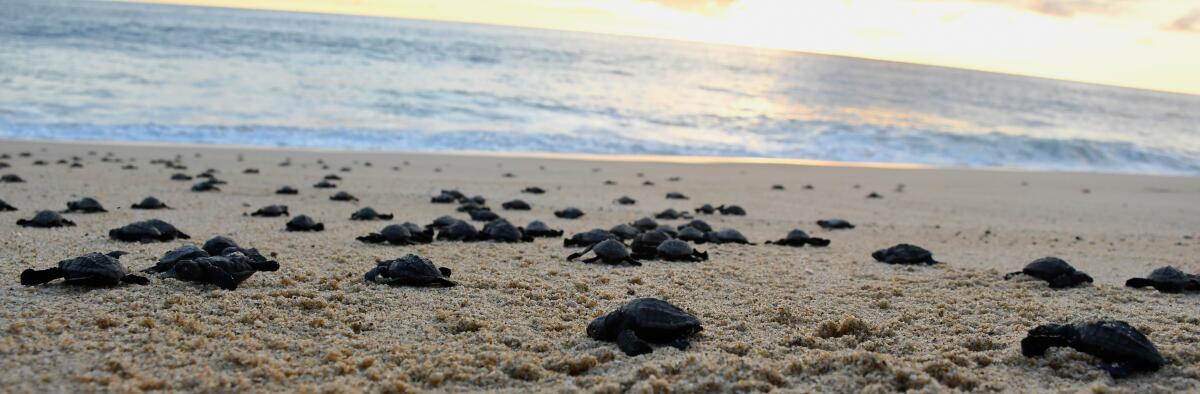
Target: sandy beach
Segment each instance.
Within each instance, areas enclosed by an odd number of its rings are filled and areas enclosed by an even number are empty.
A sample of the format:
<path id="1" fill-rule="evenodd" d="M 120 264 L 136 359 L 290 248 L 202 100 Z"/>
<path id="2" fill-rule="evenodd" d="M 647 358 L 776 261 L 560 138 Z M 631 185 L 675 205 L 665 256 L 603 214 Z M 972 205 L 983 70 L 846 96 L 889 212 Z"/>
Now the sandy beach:
<path id="1" fill-rule="evenodd" d="M 174 391 L 370 392 L 413 391 L 665 392 L 780 391 L 786 392 L 1007 391 L 1175 392 L 1200 390 L 1200 297 L 1126 288 L 1123 281 L 1166 265 L 1200 272 L 1200 182 L 1199 178 L 1081 173 L 934 169 L 897 169 L 743 163 L 682 163 L 369 152 L 299 151 L 201 146 L 160 146 L 0 141 L 0 153 L 11 154 L 0 174 L 19 174 L 27 183 L 0 183 L 0 198 L 20 210 L 0 213 L 0 387 L 9 392 Z M 444 188 L 484 196 L 495 211 L 519 226 L 538 219 L 569 234 L 631 222 L 667 208 L 690 210 L 705 203 L 742 205 L 747 216 L 699 216 L 715 227 L 735 227 L 759 245 L 699 245 L 712 259 L 697 263 L 649 261 L 642 267 L 591 265 L 564 260 L 571 251 L 557 238 L 517 244 L 439 242 L 414 246 L 367 245 L 354 239 L 391 223 L 428 223 L 441 215 L 468 216 L 428 200 Z M 257 273 L 234 291 L 153 276 L 150 285 L 87 289 L 60 285 L 20 286 L 18 273 L 91 252 L 127 251 L 121 261 L 134 271 L 149 267 L 171 248 L 220 234 L 276 257 L 282 269 Z M 1039 359 L 1022 357 L 1019 342 L 1032 326 L 1099 319 L 1123 319 L 1147 334 L 1169 363 L 1158 371 L 1113 381 L 1093 357 L 1070 349 L 1055 349 Z M 705 328 L 684 352 L 666 346 L 644 356 L 627 357 L 612 343 L 588 339 L 584 329 L 591 320 L 639 297 L 660 297 L 697 316 Z M 453 270 L 454 288 L 393 287 L 364 283 L 362 275 L 380 260 L 392 259 L 415 253 Z M 1059 291 L 1026 276 L 1004 281 L 1003 275 L 1043 256 L 1059 256 L 1096 279 L 1093 285 Z M 192 240 L 144 244 L 115 242 L 107 230 L 150 217 L 166 220 L 192 236 Z M 66 202 L 85 196 L 97 198 L 110 212 L 64 215 L 78 226 L 58 229 L 21 228 L 14 223 L 41 209 L 64 210 Z M 925 246 L 943 265 L 893 266 L 872 261 L 870 252 L 903 242 Z M 171 181 L 172 170 L 148 161 L 178 156 L 192 176 L 212 167 L 226 184 L 220 192 L 191 193 L 192 182 Z M 287 219 L 242 216 L 269 204 L 283 204 L 326 224 L 323 233 L 283 232 Z M 833 241 L 827 248 L 766 246 L 796 227 Z M 366 205 L 397 216 L 393 222 L 349 221 L 350 213 Z M 128 207 L 152 194 L 175 209 L 141 212 Z M 854 230 L 824 231 L 814 221 L 840 217 L 858 225 Z M 501 211 L 500 203 L 517 197 L 531 203 L 532 211 Z M 331 172 L 344 178 L 337 189 L 314 189 L 312 185 Z M 578 207 L 587 215 L 575 220 L 555 219 L 553 210 Z M 329 201 L 335 191 L 351 192 L 359 203 Z M 299 195 L 276 195 L 273 190 L 286 184 L 300 189 Z M 83 169 L 54 163 L 79 155 Z M 667 192 L 682 192 L 690 200 L 665 200 Z M 548 190 L 540 195 L 520 193 L 528 185 Z M 637 205 L 614 205 L 620 196 L 635 198 Z M 125 163 L 100 162 L 108 151 Z"/>

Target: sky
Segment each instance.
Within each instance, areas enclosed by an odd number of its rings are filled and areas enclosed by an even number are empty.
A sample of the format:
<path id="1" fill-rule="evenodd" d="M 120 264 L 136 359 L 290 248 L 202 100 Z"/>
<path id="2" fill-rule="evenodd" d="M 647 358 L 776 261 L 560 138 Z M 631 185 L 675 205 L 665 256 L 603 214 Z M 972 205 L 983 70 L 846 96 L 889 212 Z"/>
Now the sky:
<path id="1" fill-rule="evenodd" d="M 652 37 L 780 49 L 981 70 L 1200 95 L 1200 0 L 139 0 L 148 2 L 456 21 Z"/>

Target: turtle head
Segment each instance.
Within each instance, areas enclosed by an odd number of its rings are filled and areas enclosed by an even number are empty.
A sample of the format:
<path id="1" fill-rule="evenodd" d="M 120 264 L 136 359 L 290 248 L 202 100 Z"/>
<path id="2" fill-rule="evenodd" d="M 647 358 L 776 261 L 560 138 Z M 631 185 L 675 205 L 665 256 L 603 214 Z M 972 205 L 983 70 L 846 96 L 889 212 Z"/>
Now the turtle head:
<path id="1" fill-rule="evenodd" d="M 616 337 L 616 333 L 608 327 L 609 316 L 605 315 L 597 318 L 590 323 L 587 328 L 587 335 L 593 339 L 602 340 L 611 340 Z"/>
<path id="2" fill-rule="evenodd" d="M 1043 355 L 1048 348 L 1055 347 L 1068 346 L 1071 341 L 1078 336 L 1078 332 L 1074 326 L 1069 324 L 1062 325 L 1058 324 L 1049 324 L 1036 327 L 1028 332 L 1028 336 L 1021 341 L 1022 354 L 1028 357 L 1039 356 Z"/>

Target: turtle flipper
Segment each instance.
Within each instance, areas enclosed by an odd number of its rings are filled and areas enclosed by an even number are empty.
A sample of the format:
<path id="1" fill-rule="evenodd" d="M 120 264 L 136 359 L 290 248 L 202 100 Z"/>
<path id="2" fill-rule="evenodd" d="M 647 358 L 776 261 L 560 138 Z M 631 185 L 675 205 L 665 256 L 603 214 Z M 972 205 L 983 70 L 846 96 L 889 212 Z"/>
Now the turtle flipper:
<path id="1" fill-rule="evenodd" d="M 620 350 L 622 350 L 627 356 L 635 356 L 650 353 L 654 350 L 648 343 L 637 337 L 636 333 L 633 330 L 627 329 L 621 331 L 618 335 L 616 342 Z"/>
<path id="2" fill-rule="evenodd" d="M 27 269 L 22 272 L 20 276 L 21 285 L 30 286 L 47 283 L 53 280 L 65 277 L 65 272 L 58 267 L 42 270 L 37 270 Z"/>
<path id="3" fill-rule="evenodd" d="M 147 278 L 137 275 L 129 274 L 121 278 L 122 282 L 140 285 L 147 285 L 151 282 Z"/>
<path id="4" fill-rule="evenodd" d="M 625 260 L 627 263 L 633 266 L 642 266 L 643 264 L 639 261 L 631 257 Z"/>
<path id="5" fill-rule="evenodd" d="M 439 267 L 438 269 L 441 274 L 446 277 L 450 277 L 452 274 L 452 270 L 449 268 L 443 267 Z"/>
<path id="6" fill-rule="evenodd" d="M 684 337 L 680 337 L 670 342 L 668 345 L 680 350 L 685 350 L 690 347 L 690 342 L 688 338 Z"/>
<path id="7" fill-rule="evenodd" d="M 250 262 L 251 265 L 256 271 L 271 272 L 277 271 L 280 267 L 279 263 L 273 260 L 269 260 L 264 262 Z"/>
<path id="8" fill-rule="evenodd" d="M 439 278 L 434 280 L 434 284 L 435 283 L 444 287 L 453 287 L 457 285 L 457 283 L 445 278 Z"/>
<path id="9" fill-rule="evenodd" d="M 206 281 L 226 290 L 236 290 L 238 283 L 230 274 L 219 268 L 210 265 L 204 267 L 204 272 Z"/>
<path id="10" fill-rule="evenodd" d="M 366 243 L 381 243 L 386 241 L 385 237 L 381 234 L 377 233 L 371 233 L 364 236 L 356 237 L 356 240 Z"/>
<path id="11" fill-rule="evenodd" d="M 592 250 L 595 244 L 589 246 L 583 250 L 579 252 L 573 253 L 567 257 L 567 261 L 572 261 L 577 258 L 578 258 Z"/>
<path id="12" fill-rule="evenodd" d="M 1024 272 L 1022 271 L 1015 271 L 1017 272 L 1013 272 L 1005 274 L 1004 277 L 1005 280 L 1008 280 L 1018 275 L 1024 274 Z"/>

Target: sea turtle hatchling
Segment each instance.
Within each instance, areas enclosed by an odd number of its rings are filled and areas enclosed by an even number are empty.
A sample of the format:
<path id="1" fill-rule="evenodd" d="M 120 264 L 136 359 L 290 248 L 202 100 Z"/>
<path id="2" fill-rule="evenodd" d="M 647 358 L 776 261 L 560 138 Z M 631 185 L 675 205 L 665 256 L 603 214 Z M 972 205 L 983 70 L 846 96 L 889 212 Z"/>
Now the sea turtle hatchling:
<path id="1" fill-rule="evenodd" d="M 580 209 L 571 207 L 560 210 L 556 211 L 555 210 L 554 215 L 559 218 L 570 219 L 576 219 L 585 215 Z"/>
<path id="2" fill-rule="evenodd" d="M 848 229 L 854 229 L 856 226 L 847 221 L 842 219 L 825 219 L 823 220 L 819 220 L 816 222 L 818 226 L 822 228 L 827 230 Z"/>
<path id="3" fill-rule="evenodd" d="M 500 219 L 500 216 L 494 212 L 484 209 L 476 209 L 478 210 L 467 211 L 469 217 L 474 221 L 484 222 L 488 222 Z"/>
<path id="4" fill-rule="evenodd" d="M 383 220 L 385 221 L 394 219 L 394 214 L 389 213 L 385 214 L 380 213 L 371 207 L 364 207 L 352 213 L 350 220 L 358 220 L 362 221 L 375 220 Z"/>
<path id="5" fill-rule="evenodd" d="M 282 195 L 295 195 L 299 194 L 299 190 L 293 187 L 289 186 L 282 186 L 275 191 L 275 194 Z"/>
<path id="6" fill-rule="evenodd" d="M 716 207 L 716 210 L 722 215 L 743 216 L 747 215 L 745 209 L 737 205 L 721 205 Z"/>
<path id="7" fill-rule="evenodd" d="M 15 211 L 18 209 L 17 208 L 13 206 L 2 200 L 0 200 L 0 212 L 11 211 Z"/>
<path id="8" fill-rule="evenodd" d="M 899 264 L 906 265 L 925 264 L 930 265 L 939 263 L 933 259 L 931 252 L 921 247 L 909 244 L 902 243 L 891 247 L 873 252 L 872 256 L 876 261 L 888 264 Z"/>
<path id="9" fill-rule="evenodd" d="M 590 252 L 594 253 L 593 257 L 581 260 L 585 263 L 601 262 L 606 264 L 617 265 L 624 262 L 634 266 L 640 266 L 643 264 L 632 258 L 629 250 L 625 245 L 616 240 L 609 239 L 589 246 L 582 251 L 572 254 L 567 257 L 567 261 L 572 261 Z"/>
<path id="10" fill-rule="evenodd" d="M 692 248 L 688 242 L 677 239 L 669 239 L 660 243 L 656 248 L 655 258 L 670 261 L 687 261 L 692 262 L 705 261 L 709 258 L 708 253 L 699 251 Z"/>
<path id="11" fill-rule="evenodd" d="M 643 298 L 634 300 L 612 312 L 593 320 L 587 327 L 587 336 L 602 341 L 616 342 L 619 349 L 630 357 L 650 353 L 655 349 L 650 344 L 665 344 L 685 351 L 690 345 L 689 337 L 703 330 L 701 322 L 696 317 L 665 301 L 653 298 Z"/>
<path id="12" fill-rule="evenodd" d="M 366 282 L 396 286 L 431 286 L 454 287 L 456 283 L 448 279 L 452 272 L 449 268 L 436 266 L 429 260 L 414 254 L 408 254 L 398 259 L 378 262 L 376 266 L 365 274 L 364 278 Z"/>
<path id="13" fill-rule="evenodd" d="M 313 188 L 323 189 L 336 188 L 337 186 L 336 184 L 327 180 L 322 180 L 317 183 L 312 185 Z"/>
<path id="14" fill-rule="evenodd" d="M 630 224 L 634 227 L 642 231 L 648 231 L 656 229 L 659 225 L 655 220 L 648 217 L 643 217 Z"/>
<path id="15" fill-rule="evenodd" d="M 710 204 L 704 204 L 699 207 L 694 209 L 694 212 L 702 214 L 709 215 L 714 214 L 717 209 Z"/>
<path id="16" fill-rule="evenodd" d="M 329 197 L 330 200 L 335 201 L 359 201 L 356 197 L 351 194 L 344 191 L 340 191 Z"/>
<path id="17" fill-rule="evenodd" d="M 525 226 L 525 232 L 526 234 L 536 238 L 543 237 L 549 238 L 550 237 L 558 237 L 563 235 L 563 231 L 550 228 L 548 225 L 541 221 L 535 220 Z"/>
<path id="18" fill-rule="evenodd" d="M 465 221 L 459 220 L 449 225 L 441 228 L 437 233 L 436 239 L 440 241 L 451 241 L 472 242 L 481 240 L 479 232 L 473 225 Z"/>
<path id="19" fill-rule="evenodd" d="M 190 181 L 194 179 L 192 176 L 182 173 L 174 173 L 170 178 L 170 180 L 175 181 Z"/>
<path id="20" fill-rule="evenodd" d="M 691 226 L 683 226 L 678 232 L 677 238 L 682 241 L 693 242 L 700 244 L 707 242 L 707 235 L 703 231 Z"/>
<path id="21" fill-rule="evenodd" d="M 1027 357 L 1043 356 L 1050 347 L 1069 347 L 1102 359 L 1101 368 L 1108 372 L 1113 378 L 1123 378 L 1133 373 L 1154 371 L 1166 364 L 1166 360 L 1147 337 L 1124 321 L 1110 320 L 1103 320 L 1094 322 L 1071 324 L 1047 324 L 1031 329 L 1021 343 L 1022 354 Z"/>
<path id="22" fill-rule="evenodd" d="M 486 224 L 481 230 L 480 235 L 485 239 L 497 242 L 513 243 L 522 242 L 533 242 L 533 237 L 525 233 L 524 229 L 513 225 L 505 219 L 497 219 Z"/>
<path id="23" fill-rule="evenodd" d="M 62 217 L 59 213 L 47 210 L 37 211 L 31 219 L 21 219 L 17 220 L 16 224 L 25 227 L 48 228 L 71 226 L 75 226 L 75 223 Z"/>
<path id="24" fill-rule="evenodd" d="M 634 199 L 628 196 L 623 196 L 613 201 L 615 202 L 614 203 L 621 205 L 633 205 L 637 203 L 638 202 Z"/>
<path id="25" fill-rule="evenodd" d="M 527 187 L 521 191 L 522 193 L 535 194 L 543 194 L 547 191 L 539 187 L 533 186 L 529 186 L 531 187 Z"/>
<path id="26" fill-rule="evenodd" d="M 596 228 L 585 232 L 573 234 L 572 236 L 563 240 L 564 247 L 587 247 L 606 240 L 615 240 L 619 239 L 617 235 L 605 230 Z"/>
<path id="27" fill-rule="evenodd" d="M 707 233 L 708 238 L 708 242 L 717 244 L 732 243 L 754 245 L 754 243 L 749 242 L 745 236 L 737 230 L 732 228 L 723 228 L 719 230 Z"/>
<path id="28" fill-rule="evenodd" d="M 519 199 L 515 199 L 510 201 L 502 203 L 501 207 L 506 210 L 515 210 L 526 211 L 531 210 L 531 204 Z"/>
<path id="29" fill-rule="evenodd" d="M 1092 283 L 1094 279 L 1087 274 L 1077 270 L 1065 261 L 1056 257 L 1044 257 L 1033 261 L 1026 265 L 1022 271 L 1013 272 L 1005 275 L 1006 280 L 1018 275 L 1024 274 L 1039 279 L 1043 280 L 1049 283 L 1049 287 L 1058 289 L 1074 287 L 1084 283 Z"/>
<path id="30" fill-rule="evenodd" d="M 630 224 L 624 224 L 624 223 L 615 226 L 608 230 L 612 235 L 616 235 L 620 240 L 630 240 L 635 238 L 642 233 L 642 230 Z"/>
<path id="31" fill-rule="evenodd" d="M 1126 281 L 1126 286 L 1135 288 L 1152 287 L 1161 292 L 1166 293 L 1175 293 L 1200 291 L 1200 276 L 1186 273 L 1172 266 L 1167 266 L 1154 269 L 1146 278 L 1131 278 Z"/>
<path id="32" fill-rule="evenodd" d="M 122 227 L 111 229 L 108 233 L 111 238 L 118 241 L 147 243 L 154 242 L 165 242 L 177 239 L 190 239 L 190 236 L 180 231 L 174 226 L 164 221 L 157 219 L 150 219 L 143 221 L 135 222 Z"/>
<path id="33" fill-rule="evenodd" d="M 20 284 L 27 286 L 43 284 L 62 277 L 65 284 L 74 285 L 99 286 L 112 286 L 122 283 L 128 283 L 142 285 L 148 284 L 149 280 L 141 276 L 130 274 L 128 269 L 117 259 L 126 252 L 115 251 L 106 254 L 96 253 L 90 253 L 83 256 L 57 262 L 57 267 L 41 270 L 26 269 L 20 275 Z"/>
<path id="34" fill-rule="evenodd" d="M 304 214 L 294 217 L 285 224 L 286 231 L 297 232 L 319 232 L 324 230 L 324 224 L 317 222 L 312 218 Z"/>
<path id="35" fill-rule="evenodd" d="M 217 187 L 218 183 L 211 180 L 207 180 L 196 183 L 191 187 L 191 191 L 196 192 L 201 192 L 220 191 L 221 189 Z"/>
<path id="36" fill-rule="evenodd" d="M 631 256 L 635 259 L 649 259 L 654 258 L 657 254 L 657 249 L 659 245 L 672 238 L 668 234 L 658 231 L 648 231 L 637 236 L 630 244 Z"/>
<path id="37" fill-rule="evenodd" d="M 288 206 L 284 205 L 268 205 L 248 214 L 249 216 L 262 217 L 269 217 L 290 216 Z"/>
<path id="38" fill-rule="evenodd" d="M 679 192 L 668 192 L 665 198 L 668 199 L 672 199 L 687 200 L 690 198 L 689 197 Z"/>
<path id="39" fill-rule="evenodd" d="M 149 196 L 131 206 L 132 209 L 146 210 L 167 209 L 172 209 L 160 200 L 153 196 Z"/>
<path id="40" fill-rule="evenodd" d="M 830 242 L 828 239 L 813 237 L 809 236 L 805 231 L 798 229 L 789 231 L 785 238 L 774 241 L 768 241 L 765 243 L 778 245 L 800 247 L 807 245 L 819 247 L 829 246 Z"/>
<path id="41" fill-rule="evenodd" d="M 681 212 L 676 210 L 672 208 L 669 208 L 656 214 L 655 217 L 657 219 L 667 220 L 690 219 L 693 217 L 686 212 Z"/>
<path id="42" fill-rule="evenodd" d="M 96 199 L 89 197 L 84 197 L 75 201 L 69 201 L 67 204 L 67 209 L 65 212 L 96 213 L 108 212 Z"/>
<path id="43" fill-rule="evenodd" d="M 433 230 L 428 228 L 424 228 L 409 222 L 402 224 L 393 224 L 386 226 L 378 232 L 355 238 L 359 241 L 367 243 L 386 243 L 398 245 L 426 244 L 433 241 Z"/>
<path id="44" fill-rule="evenodd" d="M 6 174 L 0 177 L 0 183 L 25 183 L 25 180 L 19 176 L 15 174 Z"/>

